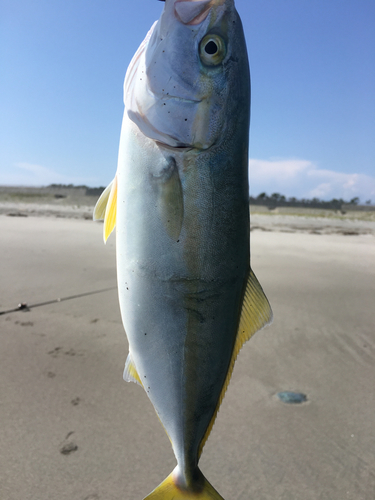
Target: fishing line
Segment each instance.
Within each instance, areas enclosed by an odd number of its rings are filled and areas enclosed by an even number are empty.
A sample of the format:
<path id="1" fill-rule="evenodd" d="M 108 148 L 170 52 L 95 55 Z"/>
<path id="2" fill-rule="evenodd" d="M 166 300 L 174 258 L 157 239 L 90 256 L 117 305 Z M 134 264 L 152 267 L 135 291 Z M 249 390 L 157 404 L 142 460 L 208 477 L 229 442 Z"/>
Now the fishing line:
<path id="1" fill-rule="evenodd" d="M 43 302 L 30 305 L 26 303 L 21 302 L 16 308 L 5 311 L 0 311 L 0 315 L 7 314 L 20 311 L 28 311 L 34 308 L 70 300 L 105 292 L 117 289 L 117 286 L 108 288 L 102 289 L 90 292 L 87 292 L 66 297 L 58 298 L 51 300 Z"/>

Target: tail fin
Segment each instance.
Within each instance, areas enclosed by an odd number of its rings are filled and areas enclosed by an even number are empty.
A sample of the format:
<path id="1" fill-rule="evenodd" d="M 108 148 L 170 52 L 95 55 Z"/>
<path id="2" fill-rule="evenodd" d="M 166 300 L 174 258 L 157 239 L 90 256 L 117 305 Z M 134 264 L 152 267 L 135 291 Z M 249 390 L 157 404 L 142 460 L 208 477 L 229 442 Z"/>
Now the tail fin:
<path id="1" fill-rule="evenodd" d="M 146 500 L 224 500 L 223 498 L 212 486 L 205 478 L 201 472 L 199 471 L 200 478 L 198 487 L 194 484 L 188 489 L 178 486 L 176 479 L 176 468 L 156 489 L 143 499 Z"/>

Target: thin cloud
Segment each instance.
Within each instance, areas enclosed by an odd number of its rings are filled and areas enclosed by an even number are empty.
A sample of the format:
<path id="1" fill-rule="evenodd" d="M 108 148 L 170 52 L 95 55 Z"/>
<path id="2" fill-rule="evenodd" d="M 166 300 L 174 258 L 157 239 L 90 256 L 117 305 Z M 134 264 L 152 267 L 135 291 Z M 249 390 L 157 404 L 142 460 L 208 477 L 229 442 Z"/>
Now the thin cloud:
<path id="1" fill-rule="evenodd" d="M 298 198 L 312 198 L 316 197 L 325 200 L 340 198 L 347 200 L 357 197 L 363 202 L 369 199 L 375 200 L 375 177 L 362 174 L 338 172 L 319 168 L 311 161 L 299 159 L 288 159 L 272 158 L 268 160 L 250 159 L 250 192 L 254 197 L 263 192 L 270 194 L 277 192 L 288 197 L 294 196 Z M 74 177 L 62 174 L 44 166 L 25 162 L 16 163 L 8 172 L 0 172 L 0 185 L 45 186 L 53 183 L 78 185 L 83 184 L 95 185 L 99 182 L 96 178 Z"/>
<path id="2" fill-rule="evenodd" d="M 270 194 L 277 192 L 288 197 L 294 196 L 298 198 L 319 198 L 324 199 L 341 198 L 347 200 L 358 197 L 363 201 L 375 198 L 375 178 L 364 174 L 337 172 L 318 168 L 312 161 L 297 159 L 276 159 L 266 160 L 250 159 L 250 193 L 255 196 L 262 192 Z"/>
<path id="3" fill-rule="evenodd" d="M 311 166 L 311 162 L 305 160 L 293 159 L 288 160 L 282 159 L 272 159 L 268 160 L 250 159 L 250 166 L 252 179 L 256 181 L 264 180 L 264 178 L 275 177 L 280 181 L 284 181 L 286 177 L 289 179 L 293 178 L 309 169 Z"/>
<path id="4" fill-rule="evenodd" d="M 0 185 L 31 186 L 44 186 L 55 183 L 56 184 L 73 184 L 78 185 L 90 182 L 90 184 L 95 183 L 97 179 L 91 179 L 80 177 L 72 177 L 64 175 L 46 167 L 40 165 L 23 162 L 13 164 L 13 167 L 7 172 L 0 172 Z"/>

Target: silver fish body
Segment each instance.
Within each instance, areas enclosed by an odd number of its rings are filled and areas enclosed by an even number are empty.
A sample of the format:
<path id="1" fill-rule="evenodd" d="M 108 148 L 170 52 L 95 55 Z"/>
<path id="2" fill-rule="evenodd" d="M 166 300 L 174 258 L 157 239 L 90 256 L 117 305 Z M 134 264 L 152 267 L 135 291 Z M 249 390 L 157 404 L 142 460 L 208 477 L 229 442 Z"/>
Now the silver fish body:
<path id="1" fill-rule="evenodd" d="M 248 139 L 250 100 L 250 84 L 247 53 L 241 22 L 232 0 L 182 1 L 166 0 L 164 11 L 134 57 L 126 75 L 124 93 L 125 107 L 116 180 L 107 207 L 106 219 L 111 220 L 110 211 L 116 210 L 118 288 L 122 317 L 129 344 L 129 353 L 124 374 L 124 379 L 136 381 L 144 387 L 170 439 L 178 464 L 171 476 L 146 498 L 152 499 L 185 498 L 221 498 L 197 468 L 200 454 L 214 421 L 231 374 L 236 356 L 244 341 L 271 320 L 271 309 L 250 267 L 248 187 Z M 101 214 L 100 204 L 108 200 L 108 192 L 98 204 L 97 219 Z"/>

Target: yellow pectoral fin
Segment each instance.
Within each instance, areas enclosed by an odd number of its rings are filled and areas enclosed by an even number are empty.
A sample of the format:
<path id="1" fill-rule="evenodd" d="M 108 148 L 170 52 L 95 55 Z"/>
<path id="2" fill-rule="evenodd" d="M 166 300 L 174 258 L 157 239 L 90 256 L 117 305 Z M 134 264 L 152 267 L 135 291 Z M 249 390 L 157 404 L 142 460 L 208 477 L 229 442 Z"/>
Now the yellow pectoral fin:
<path id="1" fill-rule="evenodd" d="M 93 216 L 94 220 L 104 220 L 104 227 L 103 234 L 104 242 L 106 242 L 109 236 L 112 232 L 115 227 L 116 223 L 117 207 L 117 174 L 114 179 L 107 187 L 103 192 L 98 200 L 94 209 L 94 214 Z"/>
<path id="2" fill-rule="evenodd" d="M 104 242 L 106 242 L 109 236 L 114 229 L 116 224 L 117 210 L 117 189 L 118 185 L 117 178 L 117 174 L 113 181 L 111 189 L 109 196 L 105 214 L 104 225 Z"/>
<path id="3" fill-rule="evenodd" d="M 251 268 L 245 290 L 242 306 L 241 314 L 236 339 L 227 374 L 216 409 L 199 448 L 199 457 L 201 453 L 214 424 L 218 411 L 223 399 L 231 378 L 236 359 L 244 343 L 250 339 L 255 333 L 272 322 L 273 316 L 271 307 L 266 297 L 260 284 Z"/>
<path id="4" fill-rule="evenodd" d="M 107 205 L 109 196 L 112 188 L 113 182 L 114 181 L 112 181 L 101 194 L 95 206 L 93 216 L 94 221 L 99 220 L 104 220 Z"/>

